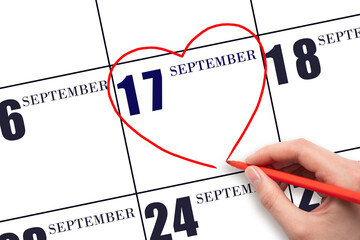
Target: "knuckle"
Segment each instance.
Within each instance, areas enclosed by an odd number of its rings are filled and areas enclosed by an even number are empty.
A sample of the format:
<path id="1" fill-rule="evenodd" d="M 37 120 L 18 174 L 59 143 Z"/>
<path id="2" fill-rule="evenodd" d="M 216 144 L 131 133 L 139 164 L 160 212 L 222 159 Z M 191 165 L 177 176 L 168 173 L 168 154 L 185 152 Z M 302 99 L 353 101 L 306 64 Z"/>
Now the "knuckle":
<path id="1" fill-rule="evenodd" d="M 308 150 L 311 146 L 311 142 L 303 138 L 299 138 L 301 139 L 294 140 L 293 145 L 292 143 L 290 147 L 292 152 L 293 152 L 294 154 L 295 152 L 299 159 L 302 156 L 306 155 L 308 152 Z"/>
<path id="2" fill-rule="evenodd" d="M 296 139 L 294 142 L 295 147 L 300 148 L 298 149 L 303 149 L 307 147 L 309 147 L 309 146 L 311 143 L 307 140 L 303 138 L 298 138 L 300 139 Z"/>

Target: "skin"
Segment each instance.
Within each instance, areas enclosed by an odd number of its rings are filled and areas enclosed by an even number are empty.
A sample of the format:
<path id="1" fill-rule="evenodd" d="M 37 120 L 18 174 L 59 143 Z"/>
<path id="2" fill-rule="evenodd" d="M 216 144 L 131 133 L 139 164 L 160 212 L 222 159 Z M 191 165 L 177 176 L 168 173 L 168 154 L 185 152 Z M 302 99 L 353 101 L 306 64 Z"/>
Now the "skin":
<path id="1" fill-rule="evenodd" d="M 330 240 L 335 239 L 360 240 L 360 205 L 342 200 L 333 197 L 322 195 L 322 202 L 320 206 L 310 212 L 303 211 L 296 207 L 285 195 L 282 190 L 286 188 L 286 185 L 276 183 L 271 179 L 259 168 L 255 166 L 251 166 L 246 169 L 245 173 L 256 190 L 263 205 L 269 211 L 282 227 L 289 238 L 293 240 L 305 240 L 325 239 Z M 353 161 L 340 156 L 303 139 L 298 140 L 283 142 L 267 146 L 259 150 L 246 159 L 247 164 L 265 166 L 335 185 L 357 191 L 360 191 L 360 162 Z"/>

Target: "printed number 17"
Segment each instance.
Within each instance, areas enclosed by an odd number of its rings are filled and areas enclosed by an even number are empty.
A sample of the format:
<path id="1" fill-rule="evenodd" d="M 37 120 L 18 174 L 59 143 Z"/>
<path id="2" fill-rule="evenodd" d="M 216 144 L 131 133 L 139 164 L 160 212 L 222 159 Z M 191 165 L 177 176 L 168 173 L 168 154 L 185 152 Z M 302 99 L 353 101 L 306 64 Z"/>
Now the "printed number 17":
<path id="1" fill-rule="evenodd" d="M 142 72 L 143 80 L 149 79 L 153 79 L 153 88 L 152 101 L 153 99 L 152 110 L 154 111 L 162 109 L 162 77 L 160 69 L 150 71 L 146 72 Z M 117 88 L 120 89 L 124 89 L 125 91 L 126 96 L 128 104 L 130 115 L 135 115 L 140 113 L 137 97 L 134 83 L 133 76 L 131 75 L 127 75 L 123 81 L 117 84 Z"/>

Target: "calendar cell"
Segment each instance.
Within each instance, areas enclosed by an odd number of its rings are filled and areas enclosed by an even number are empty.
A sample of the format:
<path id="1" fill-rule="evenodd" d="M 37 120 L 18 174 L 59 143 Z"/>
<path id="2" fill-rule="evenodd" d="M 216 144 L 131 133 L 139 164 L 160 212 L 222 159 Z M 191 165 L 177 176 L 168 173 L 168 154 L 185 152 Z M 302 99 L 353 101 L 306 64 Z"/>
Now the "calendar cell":
<path id="1" fill-rule="evenodd" d="M 359 14 L 360 10 L 360 5 L 351 0 L 335 1 L 330 2 L 325 0 L 314 1 L 306 0 L 299 2 L 294 2 L 279 0 L 267 1 L 253 0 L 254 10 L 257 23 L 260 35 L 289 28 L 296 28 L 300 26 L 305 26 L 320 22 L 325 22 L 333 19 L 342 18 L 353 15 Z"/>
<path id="2" fill-rule="evenodd" d="M 331 44 L 324 44 L 319 36 L 324 36 L 324 33 L 336 32 L 359 27 L 353 22 L 360 17 L 354 17 L 346 19 L 288 31 L 261 37 L 262 41 L 268 52 L 269 66 L 268 76 L 273 98 L 275 112 L 278 123 L 281 140 L 288 140 L 302 137 L 310 140 L 332 151 L 337 151 L 354 147 L 358 145 L 360 133 L 357 126 L 360 119 L 357 113 L 353 110 L 353 104 L 359 102 L 357 91 L 359 84 L 356 78 L 359 59 L 357 54 L 359 50 L 359 39 L 347 40 Z M 275 46 L 280 46 L 277 55 L 271 54 L 274 50 Z M 283 59 L 286 63 L 281 71 L 278 69 Z"/>
<path id="3" fill-rule="evenodd" d="M 114 100 L 118 100 L 122 116 L 134 129 L 154 143 L 167 150 L 186 157 L 221 168 L 235 143 L 241 134 L 252 114 L 259 98 L 263 82 L 264 68 L 258 43 L 253 39 L 245 39 L 240 41 L 204 48 L 189 50 L 183 58 L 171 55 L 162 56 L 154 59 L 122 64 L 116 67 L 113 73 L 114 80 L 117 87 L 116 94 L 112 95 Z M 131 160 L 133 165 L 136 182 L 139 190 L 143 190 L 165 186 L 226 173 L 229 170 L 219 171 L 196 166 L 176 157 L 165 154 L 137 135 L 130 128 L 125 128 Z M 254 123 L 256 127 L 250 126 L 249 131 L 256 131 L 261 132 L 261 140 L 257 137 L 252 139 L 246 137 L 234 154 L 234 159 L 242 159 L 257 148 L 249 146 L 255 142 L 269 143 L 277 140 L 276 130 L 269 101 L 269 97 L 266 91 L 259 115 L 255 117 Z M 194 62 L 204 59 L 216 58 L 221 59 L 231 55 L 235 57 L 233 61 L 217 67 L 206 69 L 206 63 L 202 70 L 172 76 L 172 66 L 183 66 L 190 62 Z M 240 61 L 236 53 L 242 52 L 252 60 Z M 143 75 L 155 71 L 157 75 L 152 74 L 152 81 L 145 80 Z M 220 96 L 223 91 L 227 92 L 226 96 Z M 176 169 L 186 169 L 186 173 L 178 170 Z M 154 108 L 156 101 L 160 107 Z M 153 178 L 153 175 L 164 177 Z M 142 152 L 136 151 L 141 148 Z"/>
<path id="4" fill-rule="evenodd" d="M 226 0 L 220 4 L 216 3 L 202 2 L 184 1 L 180 4 L 172 5 L 174 4 L 163 0 L 150 1 L 152 2 L 136 1 L 132 1 L 125 4 L 117 1 L 99 1 L 99 9 L 101 10 L 105 36 L 109 52 L 110 62 L 115 62 L 122 54 L 135 48 L 147 46 L 155 46 L 167 48 L 176 51 L 183 50 L 188 42 L 197 34 L 202 30 L 211 25 L 221 23 L 237 23 L 246 27 L 255 32 L 255 28 L 250 3 L 243 1 Z M 206 37 L 195 41 L 193 46 L 199 46 L 249 36 L 247 32 L 232 31 L 231 29 L 226 29 L 216 34 L 208 33 Z M 150 51 L 141 53 L 132 56 L 128 59 L 135 59 L 143 57 L 148 57 L 159 53 Z M 132 21 L 131 25 L 119 23 Z M 140 21 L 135 21 L 130 19 L 143 19 Z M 186 18 L 186 21 L 179 20 Z M 230 9 L 226 6 L 232 6 Z M 216 15 L 216 21 L 213 20 Z"/>
<path id="5" fill-rule="evenodd" d="M 1 55 L 0 58 L 0 87 L 11 85 L 24 82 L 32 81 L 89 69 L 107 65 L 106 56 L 103 46 L 100 25 L 99 26 L 95 2 L 83 0 L 79 1 L 57 1 L 51 3 L 45 0 L 38 0 L 34 1 L 9 2 L 0 8 L 0 21 L 3 23 L 1 28 L 2 40 L 0 48 Z"/>
<path id="6" fill-rule="evenodd" d="M 108 102 L 106 88 L 101 90 L 99 83 L 106 80 L 107 70 L 101 70 L 94 72 L 86 73 L 39 82 L 1 90 L 1 107 L 5 106 L 8 115 L 0 115 L 2 134 L 0 138 L 2 160 L 0 164 L 3 171 L 0 178 L 0 182 L 8 182 L 0 188 L 4 197 L 0 206 L 2 219 L 88 202 L 134 193 L 134 187 L 122 132 L 120 121 L 112 112 Z M 87 94 L 78 93 L 61 99 L 54 89 L 77 89 L 78 86 L 88 86 L 89 90 Z M 42 94 L 54 91 L 54 99 L 49 93 L 48 98 L 41 98 Z M 90 85 L 98 87 L 98 92 L 91 92 Z M 37 104 L 31 104 L 33 99 Z"/>
<path id="7" fill-rule="evenodd" d="M 272 237 L 279 239 L 286 239 L 284 234 L 277 224 L 268 221 L 269 214 L 262 206 L 255 191 L 251 186 L 243 172 L 225 177 L 221 177 L 173 187 L 141 193 L 139 195 L 140 203 L 142 207 L 143 215 L 146 215 L 146 211 L 155 207 L 159 213 L 153 217 L 148 217 L 144 221 L 147 237 L 149 239 L 153 236 L 161 236 L 173 239 L 186 239 L 191 237 L 191 239 L 218 239 L 223 238 L 234 239 L 240 236 L 250 236 L 255 239 L 263 238 L 271 233 Z M 174 223 L 180 221 L 184 226 L 184 231 L 179 231 L 174 230 Z M 239 216 L 234 220 L 229 220 L 228 216 L 230 211 L 232 216 Z M 193 235 L 189 236 L 186 227 L 193 231 Z M 261 226 L 261 231 L 257 231 L 259 226 Z M 223 195 L 219 195 L 219 191 L 223 193 Z M 253 218 L 256 214 L 257 218 Z"/>
<path id="8" fill-rule="evenodd" d="M 22 217 L 16 220 L 10 220 L 1 223 L 0 239 L 20 239 L 27 240 L 36 239 L 40 240 L 53 239 L 53 240 L 64 239 L 72 240 L 79 239 L 99 239 L 103 238 L 110 239 L 118 239 L 119 236 L 128 239 L 132 239 L 136 240 L 144 238 L 139 210 L 135 196 L 129 196 L 127 197 L 119 198 L 101 202 L 75 207 L 56 210 L 45 213 L 38 213 L 31 216 Z M 139 229 L 139 231 L 134 231 L 134 229 Z"/>

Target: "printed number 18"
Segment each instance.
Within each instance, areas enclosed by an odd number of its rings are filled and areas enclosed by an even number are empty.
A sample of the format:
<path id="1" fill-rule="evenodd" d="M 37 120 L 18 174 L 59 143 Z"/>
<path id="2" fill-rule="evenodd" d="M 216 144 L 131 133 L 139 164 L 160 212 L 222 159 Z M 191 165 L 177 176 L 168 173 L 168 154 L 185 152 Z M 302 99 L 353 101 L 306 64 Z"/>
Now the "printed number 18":
<path id="1" fill-rule="evenodd" d="M 296 66 L 298 73 L 301 78 L 307 80 L 316 78 L 321 73 L 321 69 L 319 60 L 317 56 L 315 55 L 316 51 L 316 46 L 313 40 L 306 38 L 298 40 L 294 44 L 293 49 L 294 55 L 298 58 L 296 62 Z M 288 80 L 283 57 L 281 46 L 280 44 L 276 44 L 266 55 L 267 58 L 273 58 L 277 77 L 279 85 L 288 83 Z"/>

